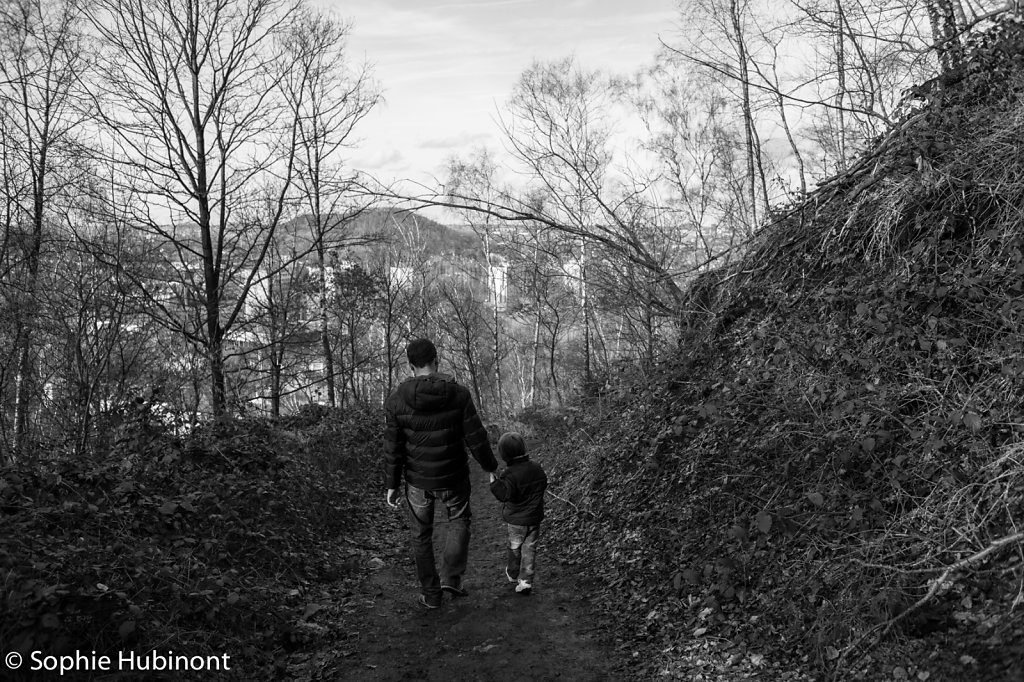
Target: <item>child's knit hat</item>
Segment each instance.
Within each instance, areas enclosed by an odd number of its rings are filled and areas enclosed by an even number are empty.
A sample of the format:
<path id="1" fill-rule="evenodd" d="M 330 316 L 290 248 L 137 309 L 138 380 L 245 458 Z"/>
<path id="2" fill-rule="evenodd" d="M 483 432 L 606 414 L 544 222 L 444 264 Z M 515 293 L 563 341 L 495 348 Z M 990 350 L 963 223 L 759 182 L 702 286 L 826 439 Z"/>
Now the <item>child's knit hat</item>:
<path id="1" fill-rule="evenodd" d="M 526 457 L 526 446 L 523 438 L 518 432 L 507 432 L 500 437 L 497 447 L 499 454 L 506 463 L 510 463 L 516 460 Z"/>

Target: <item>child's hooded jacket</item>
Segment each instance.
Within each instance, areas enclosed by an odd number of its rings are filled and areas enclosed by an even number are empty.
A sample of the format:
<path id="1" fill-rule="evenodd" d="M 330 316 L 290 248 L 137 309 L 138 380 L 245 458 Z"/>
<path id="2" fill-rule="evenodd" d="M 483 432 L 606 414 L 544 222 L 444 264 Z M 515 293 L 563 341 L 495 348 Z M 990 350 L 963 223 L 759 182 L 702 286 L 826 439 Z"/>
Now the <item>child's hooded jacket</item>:
<path id="1" fill-rule="evenodd" d="M 539 524 L 544 517 L 544 495 L 547 485 L 547 477 L 542 467 L 525 456 L 510 461 L 507 467 L 490 486 L 492 493 L 498 500 L 503 502 L 502 519 L 509 524 L 527 526 Z"/>

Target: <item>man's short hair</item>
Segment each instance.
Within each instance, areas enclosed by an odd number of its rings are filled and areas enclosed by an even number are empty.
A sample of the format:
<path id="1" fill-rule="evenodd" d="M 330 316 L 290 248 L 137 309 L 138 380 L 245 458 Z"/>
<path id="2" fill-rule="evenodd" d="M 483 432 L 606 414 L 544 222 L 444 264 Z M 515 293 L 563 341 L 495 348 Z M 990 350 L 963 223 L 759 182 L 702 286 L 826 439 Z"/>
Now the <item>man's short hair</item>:
<path id="1" fill-rule="evenodd" d="M 418 338 L 409 343 L 407 347 L 407 357 L 410 364 L 417 368 L 423 368 L 437 359 L 437 352 L 435 346 L 429 339 L 423 338 Z"/>

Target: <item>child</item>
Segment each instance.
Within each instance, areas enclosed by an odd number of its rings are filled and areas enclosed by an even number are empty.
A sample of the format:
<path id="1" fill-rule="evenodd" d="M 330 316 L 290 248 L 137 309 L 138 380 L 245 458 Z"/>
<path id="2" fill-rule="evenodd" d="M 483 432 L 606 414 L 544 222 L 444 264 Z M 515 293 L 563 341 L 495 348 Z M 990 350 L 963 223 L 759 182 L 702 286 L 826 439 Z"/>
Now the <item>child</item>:
<path id="1" fill-rule="evenodd" d="M 510 582 L 516 582 L 516 593 L 529 593 L 532 588 L 535 565 L 536 544 L 539 534 L 539 525 L 544 516 L 544 496 L 547 483 L 546 474 L 540 465 L 530 460 L 526 453 L 525 443 L 520 433 L 510 432 L 501 436 L 498 443 L 498 451 L 507 466 L 499 476 L 490 475 L 490 485 L 493 495 L 503 503 L 502 518 L 508 523 L 509 543 L 506 576 Z"/>

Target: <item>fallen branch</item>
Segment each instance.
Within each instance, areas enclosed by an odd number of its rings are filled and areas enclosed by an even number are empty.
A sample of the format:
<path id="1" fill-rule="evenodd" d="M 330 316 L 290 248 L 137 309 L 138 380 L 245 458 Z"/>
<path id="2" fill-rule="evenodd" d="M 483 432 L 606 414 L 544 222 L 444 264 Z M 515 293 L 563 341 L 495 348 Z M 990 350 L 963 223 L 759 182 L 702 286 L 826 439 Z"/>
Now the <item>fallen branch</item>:
<path id="1" fill-rule="evenodd" d="M 844 650 L 837 660 L 832 676 L 833 680 L 837 679 L 844 660 L 850 654 L 860 647 L 863 642 L 880 630 L 879 639 L 888 634 L 895 625 L 923 606 L 935 596 L 952 573 L 968 566 L 982 559 L 1007 545 L 1024 541 L 1024 532 L 1019 532 L 994 541 L 985 548 L 946 567 L 938 578 L 933 581 L 931 586 L 926 594 L 905 610 L 890 619 L 871 628 Z"/>
<path id="2" fill-rule="evenodd" d="M 1019 532 L 1013 535 L 1002 538 L 993 542 L 984 549 L 947 567 L 939 578 L 935 580 L 927 593 L 907 609 L 889 620 L 882 632 L 882 636 L 886 635 L 896 623 L 921 607 L 933 597 L 945 582 L 951 573 L 982 559 L 986 556 L 1006 545 L 1024 540 L 1024 532 Z"/>
<path id="3" fill-rule="evenodd" d="M 578 513 L 590 515 L 593 518 L 599 518 L 598 515 L 591 511 L 582 509 L 573 503 L 559 496 L 549 489 L 545 492 L 552 497 L 572 507 Z"/>

